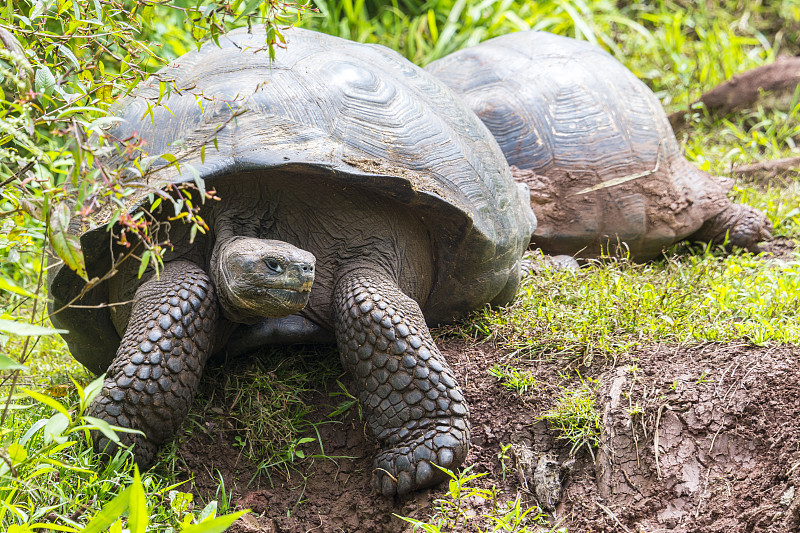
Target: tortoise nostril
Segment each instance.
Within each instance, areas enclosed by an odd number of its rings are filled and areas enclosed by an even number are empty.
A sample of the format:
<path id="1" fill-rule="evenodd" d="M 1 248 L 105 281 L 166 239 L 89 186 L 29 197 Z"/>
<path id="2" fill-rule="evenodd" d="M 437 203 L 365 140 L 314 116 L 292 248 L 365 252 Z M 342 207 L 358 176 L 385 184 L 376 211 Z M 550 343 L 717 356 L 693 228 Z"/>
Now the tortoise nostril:
<path id="1" fill-rule="evenodd" d="M 304 273 L 313 273 L 314 269 L 314 266 L 312 265 L 303 265 L 302 269 Z"/>

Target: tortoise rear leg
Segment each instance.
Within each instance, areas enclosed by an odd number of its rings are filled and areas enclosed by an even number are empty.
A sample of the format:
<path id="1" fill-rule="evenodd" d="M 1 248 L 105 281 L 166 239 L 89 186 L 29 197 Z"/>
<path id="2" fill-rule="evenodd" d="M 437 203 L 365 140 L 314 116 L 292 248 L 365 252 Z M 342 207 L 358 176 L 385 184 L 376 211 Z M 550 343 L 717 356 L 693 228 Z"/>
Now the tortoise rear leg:
<path id="1" fill-rule="evenodd" d="M 546 254 L 539 249 L 525 252 L 521 264 L 520 271 L 523 278 L 527 276 L 540 274 L 544 270 L 571 270 L 576 271 L 580 269 L 579 263 L 573 256 L 567 255 L 552 255 Z"/>
<path id="2" fill-rule="evenodd" d="M 143 468 L 152 462 L 160 444 L 174 435 L 187 414 L 196 392 L 201 374 L 212 347 L 217 323 L 217 298 L 209 276 L 195 264 L 183 260 L 166 264 L 159 278 L 148 281 L 137 290 L 128 325 L 114 360 L 108 371 L 102 390 L 89 409 L 89 413 L 114 425 L 141 430 L 147 437 L 127 433 L 119 434 L 123 445 L 135 444 L 133 451 L 136 462 Z M 113 453 L 115 445 L 99 434 L 94 447 L 99 451 Z"/>
<path id="3" fill-rule="evenodd" d="M 373 479 L 374 487 L 385 495 L 403 494 L 438 483 L 447 477 L 430 463 L 450 469 L 458 468 L 467 455 L 469 436 L 468 408 L 451 371 L 432 339 L 419 306 L 392 282 L 373 271 L 361 270 L 346 275 L 336 284 L 335 295 L 336 336 L 343 364 L 356 378 L 359 399 L 365 410 L 368 424 L 384 449 L 375 457 Z"/>

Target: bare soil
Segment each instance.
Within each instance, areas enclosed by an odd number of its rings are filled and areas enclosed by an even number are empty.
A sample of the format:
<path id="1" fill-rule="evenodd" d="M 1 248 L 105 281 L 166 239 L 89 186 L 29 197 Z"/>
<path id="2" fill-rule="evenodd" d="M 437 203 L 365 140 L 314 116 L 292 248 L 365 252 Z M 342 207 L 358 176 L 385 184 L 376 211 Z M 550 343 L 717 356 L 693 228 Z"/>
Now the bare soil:
<path id="1" fill-rule="evenodd" d="M 572 473 L 563 477 L 563 497 L 551 518 L 570 532 L 759 532 L 800 531 L 800 395 L 800 346 L 758 347 L 746 344 L 707 344 L 691 346 L 650 346 L 612 362 L 596 360 L 586 368 L 577 360 L 529 361 L 528 366 L 539 384 L 522 395 L 508 389 L 486 371 L 495 363 L 505 363 L 511 355 L 488 344 L 444 337 L 437 340 L 458 377 L 471 407 L 472 445 L 466 464 L 487 475 L 475 481 L 474 486 L 497 487 L 499 504 L 521 496 L 524 507 L 537 504 L 529 482 L 518 474 L 513 460 L 499 461 L 503 443 L 532 451 L 535 460 L 545 457 L 567 462 L 571 445 L 538 416 L 553 405 L 563 387 L 579 385 L 576 369 L 585 379 L 597 379 L 597 408 L 603 419 L 602 445 L 591 452 L 584 446 L 578 450 Z M 370 491 L 371 463 L 376 446 L 354 408 L 336 422 L 318 425 L 326 456 L 336 459 L 310 458 L 321 451 L 315 442 L 303 447 L 307 457 L 295 463 L 297 468 L 288 478 L 279 471 L 253 479 L 257 466 L 241 456 L 234 444 L 235 432 L 216 425 L 183 437 L 178 452 L 186 478 L 192 478 L 195 492 L 204 499 L 215 498 L 220 473 L 238 508 L 249 508 L 253 512 L 234 525 L 233 532 L 387 532 L 410 531 L 411 526 L 394 515 L 426 519 L 435 512 L 435 500 L 445 497 L 444 487 L 420 492 L 403 500 L 388 500 Z M 475 515 L 461 531 L 492 531 L 489 521 L 479 516 L 492 510 L 490 502 L 473 497 L 466 506 Z M 313 392 L 308 402 L 319 406 L 312 417 L 322 422 L 340 400 L 327 394 L 338 388 L 332 382 L 327 390 Z"/>

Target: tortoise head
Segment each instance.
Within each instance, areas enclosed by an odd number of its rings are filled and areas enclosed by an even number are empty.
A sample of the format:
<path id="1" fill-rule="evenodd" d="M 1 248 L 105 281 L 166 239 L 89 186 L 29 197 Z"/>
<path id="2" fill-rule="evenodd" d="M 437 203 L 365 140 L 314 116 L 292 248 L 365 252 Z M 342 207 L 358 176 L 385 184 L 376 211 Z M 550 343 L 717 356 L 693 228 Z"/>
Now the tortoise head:
<path id="1" fill-rule="evenodd" d="M 731 203 L 728 208 L 707 220 L 699 230 L 691 236 L 692 240 L 703 241 L 740 247 L 752 252 L 760 252 L 758 243 L 772 238 L 772 225 L 768 218 L 760 211 L 748 205 Z"/>
<path id="2" fill-rule="evenodd" d="M 282 241 L 243 237 L 233 237 L 217 243 L 212 256 L 210 270 L 216 286 L 221 306 L 226 317 L 234 322 L 254 323 L 266 317 L 281 317 L 290 315 L 303 309 L 308 302 L 314 278 L 315 258 L 313 254 Z"/>

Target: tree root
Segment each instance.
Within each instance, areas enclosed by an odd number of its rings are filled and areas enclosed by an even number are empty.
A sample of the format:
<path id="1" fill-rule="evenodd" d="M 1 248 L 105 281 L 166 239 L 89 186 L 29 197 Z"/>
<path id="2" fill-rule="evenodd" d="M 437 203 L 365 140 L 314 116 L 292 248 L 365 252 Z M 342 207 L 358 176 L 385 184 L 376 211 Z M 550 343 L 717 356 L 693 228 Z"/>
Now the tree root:
<path id="1" fill-rule="evenodd" d="M 784 56 L 777 59 L 774 63 L 755 68 L 736 75 L 705 93 L 696 101 L 689 106 L 690 110 L 697 104 L 702 103 L 711 115 L 722 116 L 734 110 L 751 106 L 762 98 L 764 93 L 793 92 L 800 83 L 800 57 L 788 57 Z M 686 110 L 680 110 L 669 115 L 669 119 L 674 129 L 678 129 L 685 125 L 687 114 Z"/>

